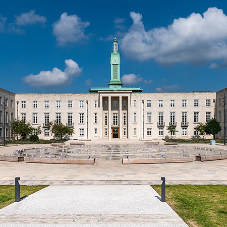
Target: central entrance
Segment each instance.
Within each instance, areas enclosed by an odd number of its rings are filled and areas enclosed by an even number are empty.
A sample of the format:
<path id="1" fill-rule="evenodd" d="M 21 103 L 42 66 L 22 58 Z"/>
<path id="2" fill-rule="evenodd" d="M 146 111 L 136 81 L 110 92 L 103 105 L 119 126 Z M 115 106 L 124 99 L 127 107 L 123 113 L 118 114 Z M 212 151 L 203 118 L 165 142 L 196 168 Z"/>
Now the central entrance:
<path id="1" fill-rule="evenodd" d="M 119 132 L 118 128 L 114 128 L 113 130 L 112 128 L 112 132 L 113 138 L 119 138 Z"/>

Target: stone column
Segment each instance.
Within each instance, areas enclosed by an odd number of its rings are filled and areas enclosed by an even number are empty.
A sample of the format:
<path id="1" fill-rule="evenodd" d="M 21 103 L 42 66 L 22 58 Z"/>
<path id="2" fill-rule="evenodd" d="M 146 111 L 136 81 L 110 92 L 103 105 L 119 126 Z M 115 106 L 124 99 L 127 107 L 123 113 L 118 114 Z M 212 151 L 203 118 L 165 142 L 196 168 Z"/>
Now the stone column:
<path id="1" fill-rule="evenodd" d="M 102 103 L 103 96 L 101 95 L 100 96 L 100 101 L 99 99 L 100 103 L 99 101 L 100 105 L 99 109 L 100 107 L 99 115 L 100 115 L 99 119 L 100 119 L 98 123 L 99 123 L 99 127 L 100 133 L 99 131 L 100 135 L 100 138 L 103 139 L 103 103 L 102 105 L 103 101 Z"/>
<path id="2" fill-rule="evenodd" d="M 108 98 L 108 139 L 111 140 L 111 95 L 109 95 Z"/>
<path id="3" fill-rule="evenodd" d="M 119 127 L 120 139 L 124 138 L 123 137 L 123 127 L 122 129 L 123 125 L 122 122 L 123 118 L 122 113 L 122 95 L 120 95 L 119 98 L 119 125 L 118 123 Z"/>

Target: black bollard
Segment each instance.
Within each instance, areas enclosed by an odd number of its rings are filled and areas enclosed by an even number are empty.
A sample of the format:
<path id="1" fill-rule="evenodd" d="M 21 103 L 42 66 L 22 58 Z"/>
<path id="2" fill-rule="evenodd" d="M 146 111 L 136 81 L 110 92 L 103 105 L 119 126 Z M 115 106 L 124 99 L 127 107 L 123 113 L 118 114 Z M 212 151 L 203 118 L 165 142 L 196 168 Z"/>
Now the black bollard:
<path id="1" fill-rule="evenodd" d="M 20 202 L 20 184 L 19 183 L 20 177 L 16 177 L 15 180 L 15 202 Z"/>
<path id="2" fill-rule="evenodd" d="M 165 202 L 165 177 L 161 177 L 162 182 L 161 187 L 161 202 Z"/>

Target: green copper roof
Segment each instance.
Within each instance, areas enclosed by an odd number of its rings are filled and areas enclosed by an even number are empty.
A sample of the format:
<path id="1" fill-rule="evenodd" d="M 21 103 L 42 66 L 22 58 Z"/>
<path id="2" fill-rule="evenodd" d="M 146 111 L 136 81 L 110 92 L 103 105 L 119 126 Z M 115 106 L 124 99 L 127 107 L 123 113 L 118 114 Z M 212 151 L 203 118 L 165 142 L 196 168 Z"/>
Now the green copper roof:
<path id="1" fill-rule="evenodd" d="M 122 87 L 120 88 L 116 88 L 116 89 L 108 87 L 94 87 L 93 89 L 92 87 L 89 91 L 89 92 L 94 93 L 96 93 L 100 91 L 128 91 L 135 92 L 139 92 L 139 93 L 143 91 L 143 89 L 139 88 L 125 88 L 127 87 L 123 88 Z"/>

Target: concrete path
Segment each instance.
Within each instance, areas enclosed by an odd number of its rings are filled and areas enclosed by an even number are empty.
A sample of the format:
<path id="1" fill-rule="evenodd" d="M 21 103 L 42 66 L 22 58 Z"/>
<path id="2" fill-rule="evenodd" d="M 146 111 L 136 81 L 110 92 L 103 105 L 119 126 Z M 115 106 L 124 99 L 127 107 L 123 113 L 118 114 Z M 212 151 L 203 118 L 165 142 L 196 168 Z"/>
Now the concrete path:
<path id="1" fill-rule="evenodd" d="M 185 227 L 187 226 L 179 216 L 171 209 L 167 203 L 161 202 L 159 196 L 150 186 L 138 185 L 79 185 L 75 186 L 50 186 L 40 191 L 29 196 L 20 202 L 12 204 L 0 210 L 0 226 L 87 226 L 130 226 L 173 227 Z"/>

